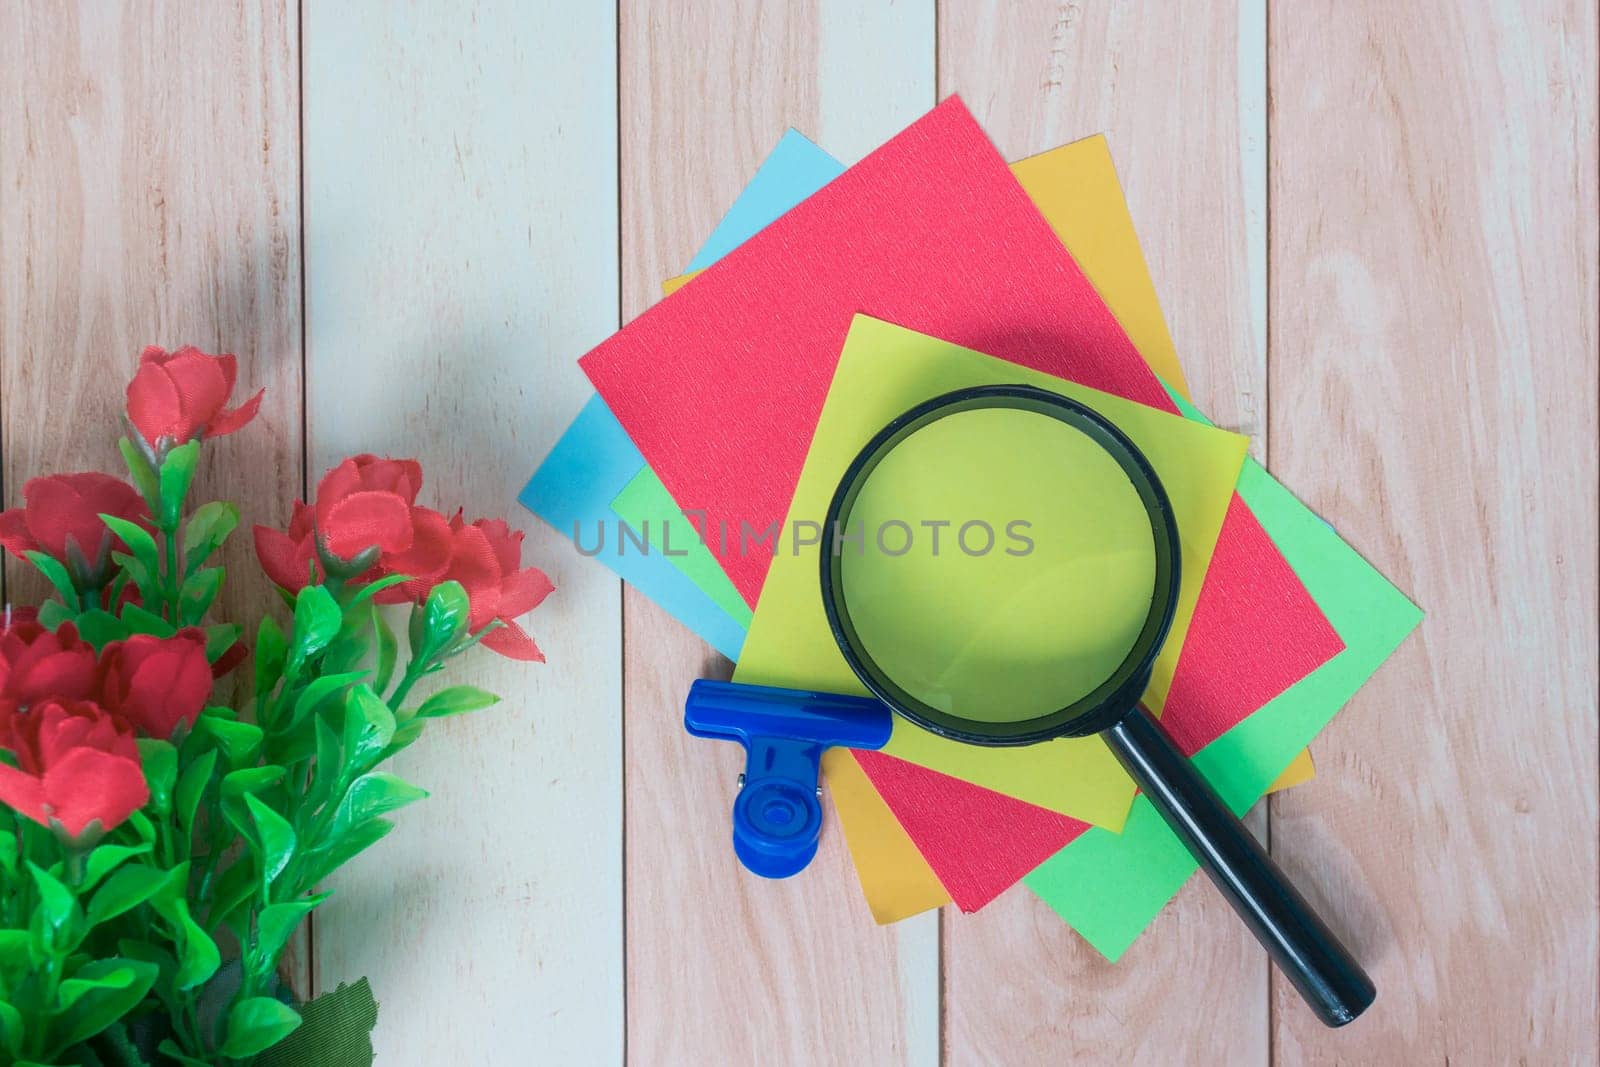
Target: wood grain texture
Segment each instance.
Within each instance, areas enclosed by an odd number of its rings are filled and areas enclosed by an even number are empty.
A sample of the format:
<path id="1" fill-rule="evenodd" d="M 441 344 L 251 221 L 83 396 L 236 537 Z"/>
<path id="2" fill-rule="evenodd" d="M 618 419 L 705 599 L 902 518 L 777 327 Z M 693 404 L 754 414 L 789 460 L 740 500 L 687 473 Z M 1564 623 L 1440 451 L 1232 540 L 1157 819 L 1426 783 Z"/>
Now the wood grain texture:
<path id="1" fill-rule="evenodd" d="M 311 7 L 305 24 L 307 385 L 312 476 L 353 451 L 419 456 L 426 472 L 425 503 L 527 526 L 524 559 L 547 568 L 558 589 L 528 623 L 550 662 L 515 665 L 480 649 L 452 666 L 449 678 L 504 694 L 496 708 L 435 724 L 394 769 L 435 794 L 402 814 L 397 832 L 338 875 L 315 938 L 318 988 L 369 974 L 382 1007 L 376 1043 L 380 1062 L 402 1064 L 617 1063 L 623 1056 L 620 607 L 617 585 L 514 504 L 515 494 L 589 392 L 573 361 L 617 326 L 615 21 L 608 7 L 500 2 L 395 9 L 376 1 Z"/>
<path id="2" fill-rule="evenodd" d="M 803 875 L 786 882 L 761 882 L 739 867 L 728 844 L 730 810 L 743 757 L 738 747 L 688 738 L 682 727 L 682 698 L 694 677 L 728 674 L 728 665 L 642 597 L 629 590 L 626 602 L 628 1028 L 630 1061 L 643 1064 L 710 1062 L 937 1063 L 937 928 L 933 915 L 891 929 L 874 926 L 862 901 L 838 827 L 829 816 L 819 857 Z M 787 125 L 819 137 L 831 128 L 847 143 L 841 154 L 858 154 L 932 105 L 932 9 L 924 5 L 863 5 L 830 30 L 849 36 L 865 22 L 878 32 L 864 41 L 828 36 L 813 4 L 752 5 L 729 2 L 693 4 L 624 3 L 621 14 L 623 316 L 629 319 L 660 298 L 660 281 L 679 272 Z M 865 65 L 852 60 L 865 45 L 884 61 Z"/>
<path id="3" fill-rule="evenodd" d="M 1197 402 L 1221 424 L 1253 435 L 1261 457 L 1265 387 L 1264 316 L 1252 312 L 1264 250 L 1249 243 L 1264 239 L 1260 143 L 1264 114 L 1239 102 L 1260 99 L 1266 55 L 1239 51 L 1261 41 L 1254 5 L 1142 5 L 951 2 L 939 9 L 940 94 L 959 92 L 1007 158 L 1019 158 L 1097 132 L 1106 132 L 1173 336 Z M 1209 884 L 1195 878 L 1117 965 L 1108 963 L 1020 886 L 977 915 L 947 915 L 944 940 L 948 1061 L 953 1064 L 1264 1062 L 1268 1061 L 1267 966 L 1265 957 Z M 1260 808 L 1248 822 L 1259 835 L 1265 831 Z"/>
<path id="4" fill-rule="evenodd" d="M 1596 10 L 1592 2 L 1414 6 L 1367 3 L 1277 3 L 1272 12 L 1271 416 L 1274 471 L 1429 612 L 1426 622 L 1318 742 L 1320 778 L 1275 800 L 1274 851 L 1307 885 L 1372 966 L 1380 997 L 1369 1015 L 1338 1035 L 1321 1031 L 1282 982 L 1274 982 L 1275 1053 L 1282 1062 L 1594 1062 L 1597 1054 L 1596 551 Z"/>
<path id="5" fill-rule="evenodd" d="M 125 473 L 117 448 L 125 387 L 146 344 L 236 353 L 241 367 L 236 398 L 267 388 L 259 417 L 241 433 L 207 443 L 191 500 L 228 499 L 239 502 L 246 522 L 285 523 L 302 486 L 298 10 L 293 4 L 16 4 L 0 9 L 0 400 L 6 503 L 20 503 L 27 478 L 88 469 Z M 275 599 L 243 532 L 223 551 L 229 579 L 216 608 L 218 617 L 250 623 Z M 39 603 L 47 588 L 30 566 L 6 560 L 6 596 L 15 603 Z M 303 992 L 310 974 L 296 940 L 287 971 Z"/>

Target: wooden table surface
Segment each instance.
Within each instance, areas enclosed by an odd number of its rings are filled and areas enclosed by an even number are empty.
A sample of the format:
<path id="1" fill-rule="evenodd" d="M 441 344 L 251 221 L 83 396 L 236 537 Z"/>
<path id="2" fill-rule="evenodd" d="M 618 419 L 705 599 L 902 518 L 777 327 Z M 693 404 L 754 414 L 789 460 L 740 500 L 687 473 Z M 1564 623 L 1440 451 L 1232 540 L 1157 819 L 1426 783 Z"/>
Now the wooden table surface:
<path id="1" fill-rule="evenodd" d="M 1594 0 L 1483 3 L 1301 0 L 1194 3 L 661 0 L 388 4 L 378 0 L 77 4 L 17 0 L 0 6 L 0 420 L 6 500 L 35 473 L 112 464 L 120 388 L 145 342 L 233 351 L 268 397 L 259 425 L 222 445 L 206 484 L 270 523 L 335 459 L 359 449 L 421 456 L 439 504 L 512 515 L 559 590 L 532 620 L 548 666 L 477 658 L 471 680 L 509 695 L 504 705 L 431 734 L 398 770 L 434 791 L 391 838 L 342 874 L 302 956 L 310 989 L 369 974 L 381 1001 L 380 1064 L 1293 1062 L 1539 1064 L 1596 1061 L 1597 945 L 1597 20 Z M 940 914 L 881 929 L 869 921 L 835 826 L 803 878 L 766 885 L 735 868 L 724 834 L 739 753 L 684 737 L 679 706 L 687 682 L 728 664 L 512 501 L 590 390 L 574 359 L 658 298 L 788 124 L 849 162 L 955 91 L 1012 159 L 1102 130 L 1108 135 L 1195 398 L 1224 425 L 1249 433 L 1268 467 L 1429 612 L 1425 623 L 1314 745 L 1319 776 L 1261 806 L 1251 822 L 1370 965 L 1382 993 L 1372 1012 L 1342 1032 L 1320 1028 L 1207 886 L 1193 881 L 1119 964 L 1109 966 L 1020 887 L 978 915 Z M 238 538 L 227 609 L 254 613 L 266 589 Z M 38 592 L 11 567 L 11 597 Z"/>

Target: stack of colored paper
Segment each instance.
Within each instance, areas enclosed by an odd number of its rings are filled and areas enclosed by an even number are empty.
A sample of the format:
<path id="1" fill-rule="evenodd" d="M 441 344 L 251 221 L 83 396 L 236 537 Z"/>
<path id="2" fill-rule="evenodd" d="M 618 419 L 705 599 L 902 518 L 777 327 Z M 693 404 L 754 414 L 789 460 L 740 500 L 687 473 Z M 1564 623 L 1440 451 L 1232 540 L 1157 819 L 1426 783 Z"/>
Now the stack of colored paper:
<path id="1" fill-rule="evenodd" d="M 1213 427 L 1191 403 L 1104 139 L 1094 137 L 1006 166 L 961 102 L 953 97 L 848 170 L 790 130 L 681 277 L 665 281 L 666 298 L 580 361 L 598 391 L 530 481 L 521 500 L 738 664 L 734 680 L 846 693 L 864 692 L 835 647 L 818 598 L 816 546 L 774 544 L 762 535 L 821 519 L 844 465 L 881 426 L 916 403 L 966 385 L 1026 382 L 1075 398 L 1109 417 L 1141 447 L 1167 487 L 1179 525 L 1183 579 L 1175 621 L 1144 700 L 1227 802 L 1241 813 L 1266 792 L 1311 777 L 1305 746 L 1420 620 L 1420 612 L 1246 454 L 1246 439 Z M 884 923 L 951 902 L 971 912 L 1021 880 L 1109 958 L 1119 956 L 1196 867 L 1097 738 L 1002 750 L 958 745 L 899 720 L 883 752 L 828 751 L 823 770 L 873 915 Z M 651 546 L 596 544 L 633 530 Z"/>

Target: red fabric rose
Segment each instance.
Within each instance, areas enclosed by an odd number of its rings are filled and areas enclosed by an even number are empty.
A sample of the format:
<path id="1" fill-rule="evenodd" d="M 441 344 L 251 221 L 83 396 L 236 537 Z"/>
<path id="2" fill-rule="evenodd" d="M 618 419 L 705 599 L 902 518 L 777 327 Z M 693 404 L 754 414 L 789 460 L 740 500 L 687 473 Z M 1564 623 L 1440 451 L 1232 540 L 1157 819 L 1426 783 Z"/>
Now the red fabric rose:
<path id="1" fill-rule="evenodd" d="M 106 513 L 148 527 L 151 522 L 147 506 L 134 486 L 98 471 L 33 478 L 24 485 L 25 506 L 0 513 L 0 544 L 21 558 L 29 551 L 41 551 L 71 566 L 74 546 L 85 570 L 78 578 L 104 574 L 114 536 L 99 516 Z"/>
<path id="2" fill-rule="evenodd" d="M 205 652 L 205 635 L 197 628 L 189 627 L 166 639 L 143 634 L 108 644 L 101 653 L 98 693 L 101 705 L 131 722 L 138 730 L 148 736 L 168 740 L 180 723 L 192 724 L 212 695 L 213 673 Z"/>
<path id="3" fill-rule="evenodd" d="M 14 616 L 0 636 L 0 700 L 23 709 L 46 699 L 81 700 L 91 697 L 96 685 L 96 657 L 93 647 L 79 639 L 73 623 L 63 623 L 54 634 L 32 619 L 19 619 Z"/>
<path id="4" fill-rule="evenodd" d="M 170 353 L 155 345 L 143 350 L 138 370 L 127 388 L 127 416 L 134 426 L 152 446 L 160 446 L 162 440 L 181 445 L 198 436 L 220 437 L 244 428 L 257 414 L 265 390 L 259 391 L 247 402 L 233 409 L 226 408 L 237 379 L 237 360 L 233 354 L 209 355 L 190 345 Z"/>
<path id="5" fill-rule="evenodd" d="M 415 598 L 436 583 L 450 563 L 452 540 L 448 519 L 436 511 L 414 504 L 423 479 L 416 460 L 392 460 L 365 454 L 347 459 L 327 472 L 318 486 L 314 508 L 298 502 L 287 532 L 259 526 L 254 530 L 257 553 L 264 571 L 278 584 L 293 593 L 308 583 L 312 561 L 328 558 L 351 563 L 367 554 L 373 561 L 356 579 L 369 582 L 387 574 L 406 574 L 412 579 L 377 596 L 381 603 L 398 603 Z"/>
<path id="6" fill-rule="evenodd" d="M 148 791 L 133 730 L 127 722 L 89 701 L 65 701 L 50 699 L 23 712 L 10 705 L 0 706 L 0 744 L 15 754 L 17 767 L 0 764 L 0 801 L 43 826 L 58 822 L 75 839 L 96 821 L 103 832 L 115 828 L 148 801 Z"/>
<path id="7" fill-rule="evenodd" d="M 255 550 L 264 572 L 275 584 L 292 593 L 297 592 L 309 582 L 316 555 L 314 540 L 314 511 L 302 502 L 296 500 L 287 532 L 261 525 L 253 527 Z"/>
<path id="8" fill-rule="evenodd" d="M 521 567 L 522 531 L 513 531 L 503 519 L 480 519 L 466 525 L 459 514 L 451 520 L 453 557 L 443 579 L 458 581 L 470 599 L 469 628 L 474 634 L 497 619 L 501 624 L 482 639 L 483 646 L 515 660 L 544 662 L 545 658 L 535 641 L 513 620 L 537 607 L 554 588 L 547 575 L 536 567 Z"/>

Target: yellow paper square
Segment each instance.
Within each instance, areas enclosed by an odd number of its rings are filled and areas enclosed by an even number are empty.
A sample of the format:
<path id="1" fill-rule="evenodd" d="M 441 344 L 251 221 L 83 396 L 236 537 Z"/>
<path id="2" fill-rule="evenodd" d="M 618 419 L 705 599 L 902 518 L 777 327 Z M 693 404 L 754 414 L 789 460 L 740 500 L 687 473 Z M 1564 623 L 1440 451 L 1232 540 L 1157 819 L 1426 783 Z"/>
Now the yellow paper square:
<path id="1" fill-rule="evenodd" d="M 1033 385 L 1090 405 L 1123 430 L 1150 460 L 1169 495 L 1179 529 L 1182 580 L 1175 622 L 1156 666 L 1156 675 L 1169 680 L 1246 451 L 1247 439 L 858 314 L 853 321 L 789 511 L 787 530 L 803 522 L 820 523 L 843 472 L 864 444 L 884 425 L 917 403 L 962 387 L 1001 383 Z M 1098 738 L 1065 739 L 1021 749 L 989 748 L 948 741 L 897 717 L 886 753 L 1098 825 L 1120 829 L 1134 794 L 1133 784 Z M 866 693 L 835 645 L 819 595 L 817 546 L 776 553 L 735 673 L 737 681 L 835 692 Z"/>

